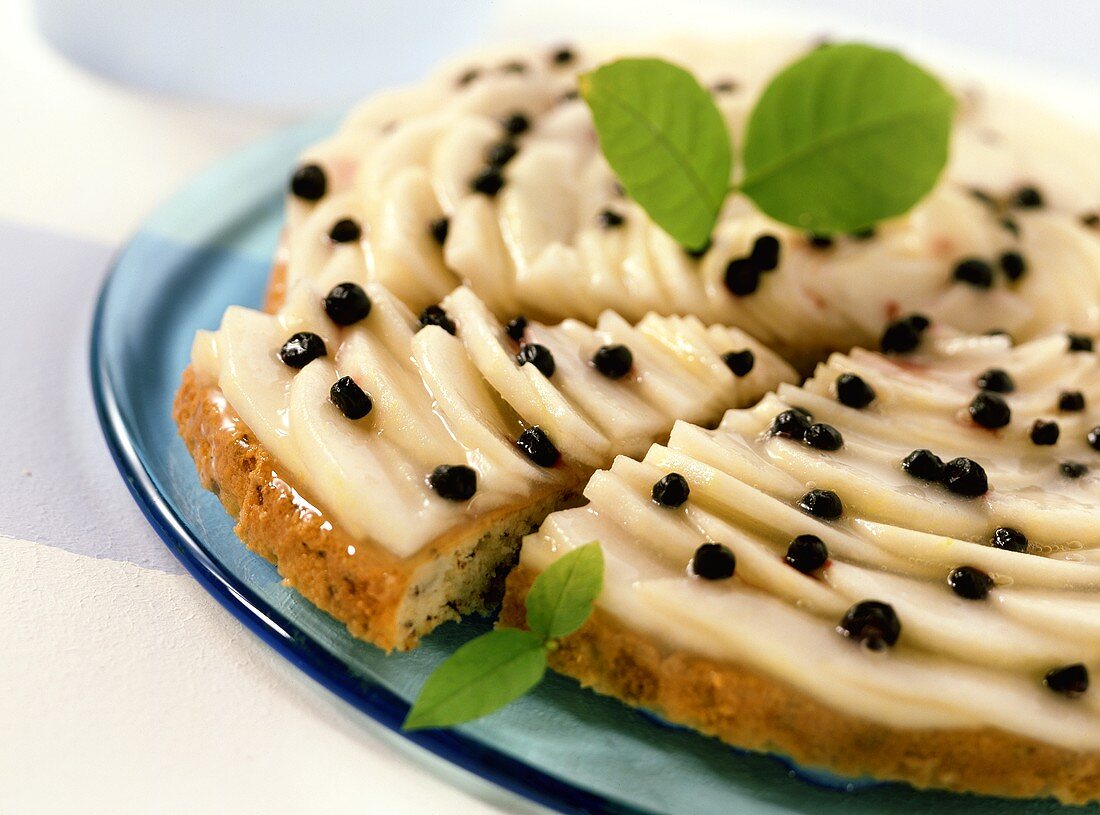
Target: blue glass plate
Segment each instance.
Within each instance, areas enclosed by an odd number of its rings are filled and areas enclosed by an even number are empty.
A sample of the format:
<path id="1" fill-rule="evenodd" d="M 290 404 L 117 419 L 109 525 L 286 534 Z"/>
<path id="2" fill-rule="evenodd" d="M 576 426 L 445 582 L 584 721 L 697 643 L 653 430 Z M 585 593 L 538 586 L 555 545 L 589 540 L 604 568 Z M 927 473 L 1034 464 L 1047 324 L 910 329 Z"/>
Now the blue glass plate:
<path id="1" fill-rule="evenodd" d="M 156 212 L 116 259 L 99 301 L 91 345 L 93 384 L 100 421 L 122 475 L 152 525 L 197 580 L 246 625 L 314 679 L 397 733 L 411 700 L 430 671 L 456 647 L 488 626 L 484 621 L 444 626 L 413 653 L 388 655 L 349 636 L 343 626 L 283 585 L 273 566 L 241 546 L 219 501 L 200 487 L 194 467 L 170 417 L 170 407 L 196 329 L 216 327 L 227 304 L 259 304 L 281 222 L 283 184 L 299 150 L 335 126 L 330 117 L 285 131 L 224 161 L 193 182 Z M 740 752 L 579 688 L 574 681 L 554 675 L 520 702 L 479 722 L 451 731 L 430 731 L 404 735 L 408 740 L 500 785 L 563 812 L 576 813 L 889 813 L 1053 813 L 1062 809 L 1050 801 L 1017 801 L 914 790 L 903 785 L 858 783 L 794 770 L 777 758 Z"/>

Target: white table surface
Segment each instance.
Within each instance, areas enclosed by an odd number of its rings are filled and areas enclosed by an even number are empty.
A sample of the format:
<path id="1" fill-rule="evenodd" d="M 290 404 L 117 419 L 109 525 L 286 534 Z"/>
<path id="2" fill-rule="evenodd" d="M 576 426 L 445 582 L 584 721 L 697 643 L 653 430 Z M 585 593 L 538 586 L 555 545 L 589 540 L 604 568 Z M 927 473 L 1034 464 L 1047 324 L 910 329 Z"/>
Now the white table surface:
<path id="1" fill-rule="evenodd" d="M 0 0 L 0 321 L 4 334 L 0 364 L 5 390 L 0 400 L 0 813 L 106 812 L 115 813 L 233 812 L 300 813 L 351 806 L 368 813 L 464 813 L 533 812 L 541 810 L 405 744 L 308 679 L 252 635 L 199 587 L 167 551 L 133 504 L 102 441 L 93 411 L 87 372 L 87 346 L 93 302 L 111 256 L 154 204 L 215 159 L 305 112 L 345 99 L 368 86 L 349 72 L 321 72 L 307 104 L 260 79 L 267 54 L 239 53 L 237 68 L 256 85 L 256 99 L 216 102 L 220 95 L 149 73 L 125 82 L 126 65 L 96 66 L 92 55 L 69 51 L 80 65 L 63 57 L 37 33 L 24 0 Z M 1039 65 L 1049 75 L 1085 82 L 1100 78 L 1094 43 L 1100 28 L 1100 4 L 1094 0 L 1052 0 L 1046 3 L 839 0 L 761 4 L 675 1 L 534 3 L 516 0 L 493 7 L 489 35 L 563 38 L 590 30 L 624 33 L 671 27 L 688 28 L 719 17 L 733 31 L 744 20 L 816 26 L 857 34 L 870 30 L 899 42 L 912 36 L 1017 64 Z M 435 60 L 411 46 L 408 70 Z M 340 3 L 327 0 L 320 5 L 330 15 Z M 348 9 L 363 24 L 370 12 Z"/>

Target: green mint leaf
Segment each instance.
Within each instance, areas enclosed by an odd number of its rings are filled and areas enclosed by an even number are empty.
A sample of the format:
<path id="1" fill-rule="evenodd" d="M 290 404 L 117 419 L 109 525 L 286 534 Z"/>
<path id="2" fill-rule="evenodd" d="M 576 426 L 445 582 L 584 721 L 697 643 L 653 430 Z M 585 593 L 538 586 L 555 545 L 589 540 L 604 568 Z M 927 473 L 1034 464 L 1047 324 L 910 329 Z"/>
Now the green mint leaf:
<path id="1" fill-rule="evenodd" d="M 491 631 L 464 644 L 436 669 L 427 680 L 403 725 L 405 730 L 454 726 L 487 715 L 520 697 L 540 682 L 546 670 L 546 649 L 542 638 L 533 632 L 506 628 Z"/>
<path id="2" fill-rule="evenodd" d="M 532 631 L 548 640 L 566 636 L 579 628 L 591 614 L 593 603 L 602 589 L 604 565 L 602 551 L 596 541 L 573 550 L 556 561 L 535 579 L 525 601 L 527 624 Z"/>
<path id="3" fill-rule="evenodd" d="M 673 64 L 654 58 L 629 58 L 608 63 L 580 77 L 579 90 L 591 110 L 603 153 L 629 196 L 643 207 L 657 225 L 688 249 L 699 249 L 708 241 L 728 191 L 732 161 L 730 139 L 724 119 L 709 94 L 690 73 Z"/>
<path id="4" fill-rule="evenodd" d="M 955 100 L 938 80 L 897 53 L 858 44 L 826 46 L 801 58 L 774 77 L 757 102 L 747 125 L 743 155 L 744 179 L 739 187 L 764 213 L 781 222 L 822 234 L 854 231 L 907 211 L 933 188 L 946 163 Z"/>

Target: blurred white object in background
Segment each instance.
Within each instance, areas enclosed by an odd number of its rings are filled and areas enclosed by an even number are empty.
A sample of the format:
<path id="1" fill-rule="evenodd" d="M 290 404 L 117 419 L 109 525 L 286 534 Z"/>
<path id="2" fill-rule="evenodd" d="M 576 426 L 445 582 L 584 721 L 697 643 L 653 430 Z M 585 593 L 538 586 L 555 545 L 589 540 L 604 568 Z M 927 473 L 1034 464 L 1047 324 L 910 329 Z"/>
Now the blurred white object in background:
<path id="1" fill-rule="evenodd" d="M 415 81 L 437 62 L 477 43 L 485 36 L 492 0 L 273 0 L 36 0 L 36 21 L 44 36 L 69 59 L 106 78 L 153 92 L 299 114 L 322 110 L 355 99 L 378 88 Z"/>

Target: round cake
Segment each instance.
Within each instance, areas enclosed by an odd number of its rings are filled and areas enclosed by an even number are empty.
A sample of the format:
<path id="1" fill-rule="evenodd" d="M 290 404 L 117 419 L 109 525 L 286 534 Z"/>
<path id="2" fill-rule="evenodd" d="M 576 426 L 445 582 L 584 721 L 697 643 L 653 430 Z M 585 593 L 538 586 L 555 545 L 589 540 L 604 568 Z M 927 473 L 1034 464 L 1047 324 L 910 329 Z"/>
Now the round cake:
<path id="1" fill-rule="evenodd" d="M 238 519 L 237 533 L 309 600 L 347 624 L 351 633 L 387 650 L 410 648 L 443 621 L 502 606 L 505 624 L 524 625 L 524 598 L 536 576 L 568 551 L 598 539 L 607 569 L 595 613 L 551 655 L 551 666 L 585 684 L 742 747 L 782 752 L 809 766 L 933 787 L 1084 802 L 1100 798 L 1100 708 L 1088 675 L 1100 667 L 1100 366 L 1092 345 L 1100 327 L 1100 135 L 992 91 L 958 84 L 949 163 L 935 188 L 908 212 L 852 234 L 811 234 L 769 219 L 744 196 L 730 195 L 705 246 L 687 252 L 627 196 L 601 151 L 590 110 L 577 93 L 578 75 L 622 55 L 656 55 L 689 69 L 710 92 L 736 145 L 765 83 L 812 43 L 687 41 L 496 50 L 458 60 L 418 86 L 379 95 L 356 108 L 331 137 L 307 150 L 290 178 L 286 223 L 263 312 L 232 305 L 217 330 L 198 333 L 174 412 L 203 481 Z"/>

